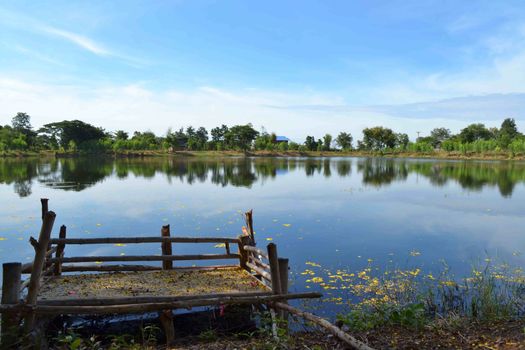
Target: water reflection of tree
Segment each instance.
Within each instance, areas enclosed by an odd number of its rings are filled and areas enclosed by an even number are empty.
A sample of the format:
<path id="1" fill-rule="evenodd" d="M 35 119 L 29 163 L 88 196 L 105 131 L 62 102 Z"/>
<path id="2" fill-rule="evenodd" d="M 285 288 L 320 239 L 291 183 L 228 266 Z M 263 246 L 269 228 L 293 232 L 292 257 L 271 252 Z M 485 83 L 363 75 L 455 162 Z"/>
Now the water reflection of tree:
<path id="1" fill-rule="evenodd" d="M 340 177 L 351 176 L 354 161 L 357 166 L 357 171 L 362 174 L 362 183 L 376 186 L 388 185 L 395 181 L 405 181 L 411 172 L 429 178 L 430 183 L 436 186 L 444 186 L 450 181 L 454 181 L 467 190 L 479 191 L 486 186 L 497 186 L 502 196 L 510 196 L 516 184 L 525 182 L 525 164 L 509 162 L 482 162 L 418 161 L 381 158 L 349 159 L 309 158 L 227 158 L 171 157 L 169 158 L 130 158 L 118 159 L 100 158 L 38 159 L 0 159 L 0 183 L 12 185 L 15 192 L 22 197 L 29 196 L 32 192 L 32 186 L 35 179 L 43 185 L 58 189 L 80 191 L 103 181 L 110 176 L 122 179 L 132 176 L 150 179 L 159 176 L 165 176 L 169 182 L 176 180 L 190 184 L 210 182 L 219 186 L 251 187 L 255 183 L 273 179 L 291 172 L 303 171 L 307 177 L 318 176 L 331 177 L 335 173 Z"/>
<path id="2" fill-rule="evenodd" d="M 357 168 L 363 175 L 362 182 L 369 185 L 380 186 L 390 184 L 394 181 L 405 181 L 408 176 L 409 171 L 406 162 L 397 160 L 382 158 L 367 158 L 358 160 L 357 164 Z"/>

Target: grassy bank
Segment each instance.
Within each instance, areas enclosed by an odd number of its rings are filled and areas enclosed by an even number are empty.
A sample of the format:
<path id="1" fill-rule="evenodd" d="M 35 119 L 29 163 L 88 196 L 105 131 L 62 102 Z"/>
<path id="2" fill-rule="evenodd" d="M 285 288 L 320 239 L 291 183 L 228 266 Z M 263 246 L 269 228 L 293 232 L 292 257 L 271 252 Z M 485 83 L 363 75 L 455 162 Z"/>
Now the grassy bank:
<path id="1" fill-rule="evenodd" d="M 100 153 L 80 152 L 30 151 L 12 151 L 0 153 L 0 157 L 18 158 L 27 157 L 56 157 L 103 156 L 120 158 L 135 157 L 210 157 L 240 157 L 244 156 L 261 157 L 380 157 L 403 158 L 439 159 L 462 160 L 525 160 L 525 154 L 517 154 L 510 152 L 456 152 L 439 151 L 425 152 L 412 152 L 390 151 L 380 152 L 360 151 L 261 151 L 182 151 L 168 152 L 164 150 L 144 150 L 142 151 L 125 151 Z"/>

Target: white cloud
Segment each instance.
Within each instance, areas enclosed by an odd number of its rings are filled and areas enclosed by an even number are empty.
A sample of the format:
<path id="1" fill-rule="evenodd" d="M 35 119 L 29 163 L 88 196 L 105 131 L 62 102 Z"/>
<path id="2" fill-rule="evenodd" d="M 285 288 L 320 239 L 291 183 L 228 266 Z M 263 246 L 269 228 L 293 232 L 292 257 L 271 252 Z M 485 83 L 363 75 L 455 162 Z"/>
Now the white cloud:
<path id="1" fill-rule="evenodd" d="M 296 141 L 302 142 L 307 134 L 320 137 L 326 133 L 336 134 L 342 131 L 349 131 L 357 138 L 361 137 L 362 128 L 381 125 L 408 133 L 413 138 L 418 130 L 427 133 L 434 127 L 445 126 L 457 131 L 468 123 L 482 120 L 490 126 L 500 125 L 502 117 L 512 116 L 511 109 L 524 111 L 525 95 L 477 97 L 407 105 L 355 107 L 343 105 L 341 97 L 310 93 L 285 93 L 257 90 L 228 91 L 207 86 L 188 91 L 173 89 L 162 91 L 150 90 L 139 84 L 132 85 L 103 87 L 91 89 L 75 86 L 33 84 L 17 80 L 0 79 L 0 104 L 2 111 L 1 124 L 6 124 L 18 112 L 27 112 L 32 116 L 34 125 L 38 127 L 46 123 L 67 119 L 79 119 L 110 130 L 123 129 L 129 131 L 148 129 L 163 135 L 169 127 L 176 128 L 183 126 L 204 126 L 208 129 L 223 124 L 229 125 L 251 123 L 258 129 L 263 125 L 268 130 L 290 137 Z M 490 110 L 492 114 L 486 116 L 480 115 L 479 110 Z M 507 111 L 506 115 L 497 115 L 500 109 Z"/>

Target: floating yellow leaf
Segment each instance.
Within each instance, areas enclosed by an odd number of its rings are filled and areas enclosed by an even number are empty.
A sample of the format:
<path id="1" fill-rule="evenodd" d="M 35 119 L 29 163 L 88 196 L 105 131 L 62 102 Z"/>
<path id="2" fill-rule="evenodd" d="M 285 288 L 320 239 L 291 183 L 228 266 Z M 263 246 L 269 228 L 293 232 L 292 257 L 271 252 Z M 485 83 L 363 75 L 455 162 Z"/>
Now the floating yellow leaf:
<path id="1" fill-rule="evenodd" d="M 95 261 L 95 264 L 101 264 L 104 262 L 99 261 Z"/>
<path id="2" fill-rule="evenodd" d="M 272 241 L 273 239 L 274 238 L 269 238 L 271 237 L 265 239 L 268 241 Z"/>
<path id="3" fill-rule="evenodd" d="M 95 225 L 98 227 L 102 226 L 102 224 L 98 223 Z"/>
<path id="4" fill-rule="evenodd" d="M 289 227 L 292 225 L 290 224 L 283 224 L 284 227 Z"/>
<path id="5" fill-rule="evenodd" d="M 119 247 L 123 247 L 127 245 L 122 243 L 116 243 L 118 244 L 114 244 L 114 246 Z"/>
<path id="6" fill-rule="evenodd" d="M 222 243 L 214 245 L 215 248 L 221 248 L 225 247 L 225 243 Z"/>
<path id="7" fill-rule="evenodd" d="M 0 237 L 0 241 L 4 241 L 8 239 L 4 237 Z"/>

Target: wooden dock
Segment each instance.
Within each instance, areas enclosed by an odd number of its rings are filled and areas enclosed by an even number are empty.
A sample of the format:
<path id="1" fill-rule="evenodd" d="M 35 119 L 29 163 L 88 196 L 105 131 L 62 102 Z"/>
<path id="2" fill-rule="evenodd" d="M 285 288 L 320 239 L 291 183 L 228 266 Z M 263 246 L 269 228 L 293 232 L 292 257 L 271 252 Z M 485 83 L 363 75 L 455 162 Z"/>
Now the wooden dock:
<path id="1" fill-rule="evenodd" d="M 67 238 L 67 226 L 60 226 L 58 238 L 51 238 L 56 216 L 54 212 L 48 210 L 48 199 L 42 199 L 42 226 L 38 239 L 31 237 L 30 242 L 36 251 L 33 262 L 28 264 L 10 263 L 3 264 L 2 302 L 0 308 L 2 318 L 1 347 L 7 349 L 24 339 L 29 344 L 34 344 L 35 338 L 42 337 L 42 320 L 49 320 L 52 316 L 76 314 L 101 314 L 106 315 L 158 311 L 169 344 L 174 338 L 172 310 L 202 306 L 219 306 L 229 304 L 271 304 L 297 298 L 320 298 L 320 293 L 288 293 L 288 259 L 278 258 L 277 247 L 274 243 L 268 244 L 265 250 L 257 249 L 254 236 L 252 211 L 245 213 L 246 224 L 238 237 L 171 237 L 169 225 L 162 226 L 159 236 L 143 237 Z M 66 256 L 67 247 L 73 245 L 123 245 L 157 243 L 161 246 L 162 255 Z M 173 244 L 211 244 L 223 246 L 225 252 L 217 254 L 176 255 L 172 253 Z M 229 260 L 231 264 L 188 267 L 176 266 L 178 261 L 212 261 Z M 143 264 L 156 261 L 159 265 Z M 280 312 L 281 317 L 287 317 L 285 312 Z M 22 275 L 30 275 L 23 281 Z M 147 253 L 147 245 L 143 251 Z"/>

